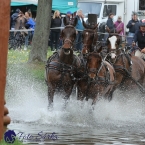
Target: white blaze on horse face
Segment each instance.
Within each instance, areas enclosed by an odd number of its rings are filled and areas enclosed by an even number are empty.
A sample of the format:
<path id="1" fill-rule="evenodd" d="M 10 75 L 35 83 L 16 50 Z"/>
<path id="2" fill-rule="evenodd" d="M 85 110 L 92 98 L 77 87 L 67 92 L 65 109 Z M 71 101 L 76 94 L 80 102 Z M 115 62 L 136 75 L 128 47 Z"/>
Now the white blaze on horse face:
<path id="1" fill-rule="evenodd" d="M 116 45 L 117 37 L 115 36 L 113 36 L 109 38 L 109 40 L 111 44 L 111 49 L 116 49 L 115 43 Z"/>
<path id="2" fill-rule="evenodd" d="M 86 32 L 86 35 L 88 35 L 88 32 Z"/>
<path id="3" fill-rule="evenodd" d="M 111 49 L 117 50 L 116 49 L 115 43 L 116 45 L 117 37 L 115 36 L 113 36 L 109 38 L 110 43 L 111 45 Z M 113 60 L 116 56 L 116 54 L 115 53 L 111 53 L 111 57 Z"/>

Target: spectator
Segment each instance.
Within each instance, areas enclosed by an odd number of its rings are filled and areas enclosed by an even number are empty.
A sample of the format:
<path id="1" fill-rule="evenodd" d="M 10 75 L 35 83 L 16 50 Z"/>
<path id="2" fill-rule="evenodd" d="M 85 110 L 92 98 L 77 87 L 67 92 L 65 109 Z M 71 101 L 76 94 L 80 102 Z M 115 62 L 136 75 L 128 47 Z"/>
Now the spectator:
<path id="1" fill-rule="evenodd" d="M 139 23 L 140 23 L 137 17 L 137 14 L 133 14 L 132 17 L 132 18 L 128 23 L 126 27 L 129 29 L 128 38 L 127 36 L 127 41 L 129 45 L 133 43 L 132 42 L 134 35 L 137 29 L 138 31 L 139 29 Z"/>
<path id="2" fill-rule="evenodd" d="M 54 40 L 55 42 L 55 48 L 57 52 L 58 47 L 58 43 L 60 35 L 60 29 L 51 29 L 51 51 L 55 50 L 53 48 Z M 51 20 L 51 28 L 60 27 L 62 22 L 61 20 L 60 13 L 57 9 L 54 13 L 54 14 Z"/>
<path id="3" fill-rule="evenodd" d="M 117 32 L 121 32 L 118 34 L 123 35 L 124 35 L 124 23 L 122 21 L 122 17 L 120 16 L 118 16 L 118 18 L 114 25 L 117 31 Z"/>
<path id="4" fill-rule="evenodd" d="M 119 34 L 123 36 L 122 39 L 122 41 L 126 40 L 123 38 L 126 38 L 122 35 L 124 35 L 124 23 L 122 21 L 122 17 L 120 16 L 119 15 L 117 20 L 114 24 L 116 30 Z"/>
<path id="5" fill-rule="evenodd" d="M 114 30 L 115 28 L 113 21 L 114 14 L 112 13 L 110 13 L 108 17 L 108 19 L 106 23 L 106 30 L 108 33 L 107 32 L 104 36 L 104 41 L 106 44 L 107 38 L 108 40 L 109 33 L 110 32 Z"/>
<path id="6" fill-rule="evenodd" d="M 83 24 L 82 24 L 84 16 L 82 10 L 78 10 L 77 13 L 77 17 L 76 15 L 77 21 L 76 29 L 78 29 L 76 39 L 76 48 L 78 51 L 79 53 L 82 49 L 82 32 L 84 29 Z"/>
<path id="7" fill-rule="evenodd" d="M 110 13 L 108 17 L 108 19 L 106 23 L 106 26 L 109 31 L 112 31 L 115 27 L 113 21 L 114 14 L 112 13 Z"/>
<path id="8" fill-rule="evenodd" d="M 31 12 L 25 12 L 25 18 L 27 19 L 27 23 L 25 25 L 26 29 L 35 29 L 35 23 L 33 19 L 32 20 L 32 16 Z M 29 38 L 33 36 L 34 31 L 28 31 L 28 35 L 25 36 L 25 43 L 24 50 L 27 50 L 28 44 L 28 42 Z M 32 41 L 32 38 L 31 39 Z"/>
<path id="9" fill-rule="evenodd" d="M 19 29 L 23 29 L 24 26 L 25 28 L 25 23 L 26 25 L 27 20 L 22 12 L 20 10 L 19 14 L 15 20 L 15 29 L 18 30 Z"/>
<path id="10" fill-rule="evenodd" d="M 16 9 L 15 13 L 12 14 L 11 19 L 11 30 L 14 30 L 15 29 L 15 25 L 16 19 L 17 19 L 20 12 L 20 9 Z"/>

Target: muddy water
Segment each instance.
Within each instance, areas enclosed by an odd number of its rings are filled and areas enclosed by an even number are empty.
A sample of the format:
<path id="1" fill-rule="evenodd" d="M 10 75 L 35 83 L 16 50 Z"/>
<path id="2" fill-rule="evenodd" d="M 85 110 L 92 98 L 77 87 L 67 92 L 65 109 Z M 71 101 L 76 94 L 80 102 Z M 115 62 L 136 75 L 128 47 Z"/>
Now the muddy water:
<path id="1" fill-rule="evenodd" d="M 72 95 L 70 100 L 65 110 L 63 110 L 63 101 L 60 96 L 55 95 L 54 104 L 53 110 L 47 110 L 47 88 L 45 83 L 41 83 L 29 76 L 29 74 L 23 76 L 23 72 L 15 73 L 12 70 L 9 70 L 8 74 L 6 94 L 7 106 L 9 108 L 10 116 L 13 122 L 8 126 L 10 130 L 14 130 L 16 133 L 18 138 L 27 144 L 51 144 L 66 145 L 64 144 L 73 145 L 79 144 L 96 145 L 107 145 L 111 144 L 118 145 L 124 144 L 125 145 L 145 145 L 145 100 L 141 98 L 138 92 L 134 92 L 126 93 L 119 91 L 115 92 L 113 100 L 109 102 L 103 99 L 98 102 L 93 112 L 91 106 L 91 99 L 87 102 L 83 101 L 83 106 L 80 102 L 76 101 L 76 96 Z M 19 69 L 20 68 L 15 68 L 15 72 Z"/>

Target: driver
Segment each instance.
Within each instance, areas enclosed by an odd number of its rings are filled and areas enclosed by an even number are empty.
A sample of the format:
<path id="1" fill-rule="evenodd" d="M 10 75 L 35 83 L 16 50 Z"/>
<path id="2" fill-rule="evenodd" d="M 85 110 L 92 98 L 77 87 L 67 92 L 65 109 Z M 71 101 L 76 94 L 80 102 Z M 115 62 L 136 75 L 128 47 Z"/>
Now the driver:
<path id="1" fill-rule="evenodd" d="M 145 60 L 145 19 L 143 19 L 140 24 L 140 29 L 136 31 L 134 36 L 132 45 L 135 46 L 137 45 L 137 49 L 135 53 L 135 56 L 137 56 Z"/>

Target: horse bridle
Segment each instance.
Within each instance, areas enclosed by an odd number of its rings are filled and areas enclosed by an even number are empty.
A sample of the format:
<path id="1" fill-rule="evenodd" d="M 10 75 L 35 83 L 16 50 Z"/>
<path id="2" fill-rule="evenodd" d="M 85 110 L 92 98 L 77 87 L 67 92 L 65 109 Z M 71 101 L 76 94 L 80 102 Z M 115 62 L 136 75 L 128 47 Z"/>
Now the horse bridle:
<path id="1" fill-rule="evenodd" d="M 73 44 L 72 40 L 71 40 L 68 38 L 67 37 L 64 41 L 64 43 L 62 47 L 63 49 L 64 44 L 68 42 L 71 44 L 70 50 L 71 49 L 72 49 L 74 44 Z"/>
<path id="2" fill-rule="evenodd" d="M 66 38 L 63 40 L 63 44 L 62 48 L 63 48 L 64 44 L 68 42 L 72 45 L 71 46 L 69 49 L 72 49 L 74 45 L 74 41 L 70 40 L 72 39 Z M 70 28 L 68 27 L 73 28 L 75 27 L 71 25 L 70 25 L 69 25 L 64 28 Z"/>
<path id="3" fill-rule="evenodd" d="M 96 74 L 96 77 L 102 68 L 103 66 L 103 61 L 102 61 L 99 67 L 99 69 L 97 68 L 91 68 L 89 70 L 87 66 L 86 69 L 87 67 L 86 71 L 87 69 L 87 73 L 92 73 Z"/>
<path id="4" fill-rule="evenodd" d="M 83 43 L 84 48 L 88 48 L 87 46 L 89 46 L 93 47 L 95 45 L 93 45 L 95 38 L 96 33 L 95 32 L 96 29 L 92 31 L 93 35 L 93 40 L 91 45 L 85 43 L 84 45 Z M 86 29 L 85 31 L 87 31 Z M 97 42 L 98 42 L 98 41 L 97 40 Z M 88 50 L 89 49 L 87 49 L 87 50 Z"/>

